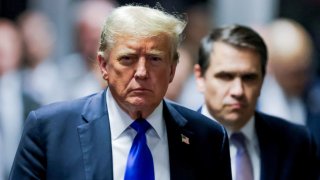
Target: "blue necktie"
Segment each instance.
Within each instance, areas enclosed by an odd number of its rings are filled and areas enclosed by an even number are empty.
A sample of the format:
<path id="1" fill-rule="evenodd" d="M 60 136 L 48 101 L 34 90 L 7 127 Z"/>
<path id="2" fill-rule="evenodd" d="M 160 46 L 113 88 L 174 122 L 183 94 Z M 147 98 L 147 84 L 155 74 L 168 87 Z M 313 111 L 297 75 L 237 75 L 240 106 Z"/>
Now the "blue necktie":
<path id="1" fill-rule="evenodd" d="M 154 168 L 152 155 L 150 149 L 148 148 L 145 133 L 151 126 L 145 119 L 140 118 L 136 120 L 131 124 L 131 127 L 137 131 L 137 135 L 135 137 L 133 141 L 133 143 L 128 156 L 127 163 L 124 180 L 153 180 L 155 179 L 154 174 Z"/>
<path id="2" fill-rule="evenodd" d="M 243 133 L 233 133 L 231 136 L 230 141 L 237 147 L 236 162 L 236 173 L 235 180 L 253 180 L 253 170 L 251 162 L 245 143 L 245 135 L 244 137 Z"/>

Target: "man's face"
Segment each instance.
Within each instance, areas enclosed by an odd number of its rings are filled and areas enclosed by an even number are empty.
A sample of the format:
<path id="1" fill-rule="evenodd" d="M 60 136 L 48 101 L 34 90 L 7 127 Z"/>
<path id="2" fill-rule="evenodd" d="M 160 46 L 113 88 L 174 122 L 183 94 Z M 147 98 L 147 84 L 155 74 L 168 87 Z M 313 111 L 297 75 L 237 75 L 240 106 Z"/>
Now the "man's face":
<path id="1" fill-rule="evenodd" d="M 138 111 L 142 112 L 143 117 L 148 116 L 162 100 L 167 90 L 169 84 L 172 80 L 174 76 L 176 65 L 172 60 L 171 51 L 172 46 L 169 38 L 164 35 L 161 35 L 149 38 L 135 38 L 132 36 L 122 36 L 117 38 L 113 47 L 108 55 L 105 59 L 105 65 L 100 63 L 101 71 L 106 74 L 105 78 L 108 82 L 109 88 L 113 96 L 122 109 L 123 109 L 132 117 L 134 117 L 136 112 Z"/>
<path id="2" fill-rule="evenodd" d="M 248 49 L 238 49 L 221 42 L 216 42 L 213 47 L 213 52 L 210 58 L 210 64 L 203 77 L 199 76 L 200 70 L 199 66 L 194 67 L 197 78 L 198 88 L 204 93 L 205 101 L 211 115 L 227 127 L 234 130 L 238 130 L 250 119 L 254 112 L 257 99 L 259 95 L 263 80 L 259 55 L 253 51 Z"/>
<path id="3" fill-rule="evenodd" d="M 289 96 L 302 96 L 304 91 L 308 84 L 310 79 L 311 73 L 311 68 L 310 70 L 311 65 L 309 60 L 305 59 L 302 58 L 304 57 L 290 57 L 293 58 L 300 58 L 298 59 L 285 59 L 281 61 L 281 60 L 277 62 L 278 58 L 273 60 L 272 68 L 272 72 L 278 82 L 286 95 Z M 306 59 L 309 56 L 305 56 Z"/>

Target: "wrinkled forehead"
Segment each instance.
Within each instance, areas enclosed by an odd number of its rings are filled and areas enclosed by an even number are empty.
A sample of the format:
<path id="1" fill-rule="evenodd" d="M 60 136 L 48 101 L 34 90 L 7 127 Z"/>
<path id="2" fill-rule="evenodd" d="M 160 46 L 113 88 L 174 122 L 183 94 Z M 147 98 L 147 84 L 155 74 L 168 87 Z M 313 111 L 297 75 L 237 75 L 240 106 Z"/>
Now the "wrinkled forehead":
<path id="1" fill-rule="evenodd" d="M 114 42 L 118 44 L 124 42 L 132 44 L 137 43 L 139 44 L 141 42 L 147 42 L 152 43 L 156 45 L 158 44 L 167 43 L 169 46 L 172 42 L 172 38 L 171 40 L 170 36 L 165 33 L 161 33 L 149 35 L 142 35 L 127 33 L 128 34 L 123 34 L 115 36 L 114 41 Z"/>
<path id="2" fill-rule="evenodd" d="M 126 51 L 130 50 L 133 51 L 149 51 L 165 53 L 170 53 L 171 55 L 173 48 L 172 41 L 168 35 L 164 34 L 160 34 L 158 35 L 149 37 L 141 36 L 127 35 L 117 36 L 115 39 L 113 47 L 111 47 L 111 50 L 116 49 L 122 51 Z"/>

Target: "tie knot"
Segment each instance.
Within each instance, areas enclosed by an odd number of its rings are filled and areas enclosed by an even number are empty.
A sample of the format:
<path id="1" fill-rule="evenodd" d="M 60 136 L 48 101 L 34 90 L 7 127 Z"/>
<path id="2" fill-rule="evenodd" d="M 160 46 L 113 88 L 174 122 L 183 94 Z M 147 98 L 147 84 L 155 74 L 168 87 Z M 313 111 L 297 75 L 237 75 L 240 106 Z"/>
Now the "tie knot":
<path id="1" fill-rule="evenodd" d="M 236 149 L 243 150 L 245 147 L 245 138 L 244 134 L 240 132 L 241 133 L 233 133 L 230 138 L 231 143 L 232 143 L 238 148 Z"/>
<path id="2" fill-rule="evenodd" d="M 137 131 L 137 133 L 145 133 L 151 126 L 146 120 L 142 118 L 139 118 L 135 120 L 131 125 L 131 127 Z"/>

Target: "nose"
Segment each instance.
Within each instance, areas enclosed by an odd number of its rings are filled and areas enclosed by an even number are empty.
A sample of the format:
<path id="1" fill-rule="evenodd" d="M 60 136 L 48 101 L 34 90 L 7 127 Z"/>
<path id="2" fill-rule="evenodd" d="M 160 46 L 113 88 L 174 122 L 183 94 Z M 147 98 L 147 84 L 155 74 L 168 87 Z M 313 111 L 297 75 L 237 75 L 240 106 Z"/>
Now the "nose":
<path id="1" fill-rule="evenodd" d="M 135 74 L 134 77 L 138 79 L 144 79 L 148 78 L 147 66 L 147 62 L 145 58 L 140 58 L 138 61 Z"/>
<path id="2" fill-rule="evenodd" d="M 230 90 L 231 96 L 236 98 L 240 98 L 242 97 L 244 93 L 244 89 L 242 80 L 240 78 L 236 78 L 232 84 Z"/>

